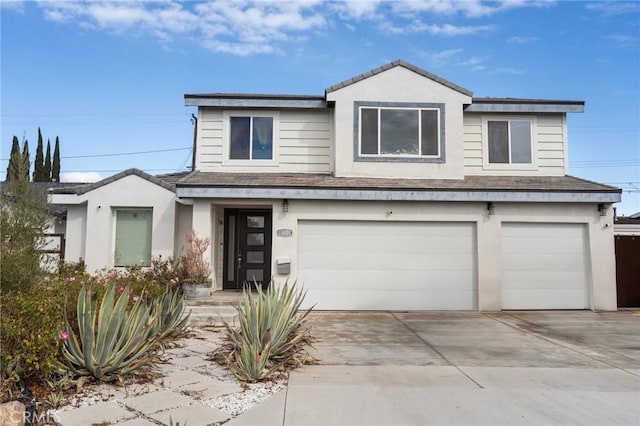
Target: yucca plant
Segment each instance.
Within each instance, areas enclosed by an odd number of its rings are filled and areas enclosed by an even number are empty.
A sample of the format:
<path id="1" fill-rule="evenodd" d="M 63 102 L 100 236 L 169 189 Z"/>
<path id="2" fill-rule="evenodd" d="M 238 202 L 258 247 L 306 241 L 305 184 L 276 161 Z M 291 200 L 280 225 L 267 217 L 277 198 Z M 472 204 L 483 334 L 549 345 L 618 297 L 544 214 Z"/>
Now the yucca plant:
<path id="1" fill-rule="evenodd" d="M 185 316 L 185 308 L 184 299 L 180 292 L 176 290 L 167 289 L 162 295 L 153 300 L 151 307 L 151 316 L 155 318 L 155 331 L 156 337 L 160 340 L 164 340 L 168 338 L 177 338 L 183 336 L 186 332 L 187 325 L 191 312 L 190 310 Z"/>
<path id="2" fill-rule="evenodd" d="M 251 290 L 245 288 L 239 308 L 239 329 L 233 328 L 226 324 L 228 345 L 223 345 L 214 355 L 214 359 L 226 362 L 234 376 L 243 381 L 256 381 L 265 379 L 280 367 L 289 368 L 317 361 L 306 352 L 305 347 L 314 341 L 305 322 L 312 309 L 300 313 L 300 308 L 306 293 L 297 290 L 294 285 L 290 286 L 285 283 L 281 288 L 272 283 L 266 291 L 257 285 L 257 298 L 253 300 Z"/>
<path id="3" fill-rule="evenodd" d="M 81 376 L 92 376 L 99 380 L 110 381 L 134 371 L 151 361 L 150 351 L 156 343 L 155 327 L 151 326 L 157 319 L 140 297 L 131 308 L 127 307 L 129 299 L 129 290 L 127 286 L 116 300 L 115 287 L 109 285 L 97 310 L 95 299 L 83 285 L 79 294 L 77 305 L 77 316 L 79 336 L 77 336 L 65 318 L 67 332 L 60 333 L 66 335 L 62 351 L 70 371 Z"/>

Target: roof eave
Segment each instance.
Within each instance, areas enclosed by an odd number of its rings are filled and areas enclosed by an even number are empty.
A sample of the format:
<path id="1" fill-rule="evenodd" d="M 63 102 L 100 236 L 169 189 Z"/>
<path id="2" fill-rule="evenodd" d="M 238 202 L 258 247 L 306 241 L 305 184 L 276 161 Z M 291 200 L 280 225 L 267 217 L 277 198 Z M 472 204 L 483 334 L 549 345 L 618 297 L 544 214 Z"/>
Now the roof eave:
<path id="1" fill-rule="evenodd" d="M 473 98 L 471 104 L 465 107 L 465 112 L 492 112 L 515 113 L 584 113 L 585 101 L 579 101 L 557 100 L 533 99 L 500 98 Z"/>
<path id="2" fill-rule="evenodd" d="M 214 94 L 185 94 L 185 106 L 209 107 L 222 108 L 286 108 L 309 109 L 324 109 L 329 106 L 324 96 L 320 95 L 274 95 L 262 94 L 216 93 Z"/>
<path id="3" fill-rule="evenodd" d="M 536 202 L 559 203 L 616 203 L 621 201 L 620 190 L 588 191 L 528 190 L 470 190 L 466 189 L 444 190 L 406 190 L 347 188 L 312 188 L 229 186 L 179 186 L 176 191 L 178 197 L 191 198 L 272 199 L 327 200 L 355 200 L 417 201 L 470 202 Z"/>

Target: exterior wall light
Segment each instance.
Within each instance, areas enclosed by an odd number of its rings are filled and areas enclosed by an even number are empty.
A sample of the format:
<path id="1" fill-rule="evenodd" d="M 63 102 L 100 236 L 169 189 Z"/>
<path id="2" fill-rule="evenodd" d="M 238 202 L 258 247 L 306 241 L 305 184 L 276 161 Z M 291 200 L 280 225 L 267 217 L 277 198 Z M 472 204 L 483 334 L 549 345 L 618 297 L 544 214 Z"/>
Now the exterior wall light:
<path id="1" fill-rule="evenodd" d="M 598 204 L 597 208 L 600 216 L 606 216 L 607 212 L 607 209 L 605 205 L 603 204 Z"/>
<path id="2" fill-rule="evenodd" d="M 495 207 L 493 203 L 488 201 L 487 206 L 488 215 L 494 215 L 495 213 Z"/>
<path id="3" fill-rule="evenodd" d="M 282 211 L 284 212 L 288 212 L 289 208 L 289 203 L 288 199 L 283 199 L 282 204 Z"/>

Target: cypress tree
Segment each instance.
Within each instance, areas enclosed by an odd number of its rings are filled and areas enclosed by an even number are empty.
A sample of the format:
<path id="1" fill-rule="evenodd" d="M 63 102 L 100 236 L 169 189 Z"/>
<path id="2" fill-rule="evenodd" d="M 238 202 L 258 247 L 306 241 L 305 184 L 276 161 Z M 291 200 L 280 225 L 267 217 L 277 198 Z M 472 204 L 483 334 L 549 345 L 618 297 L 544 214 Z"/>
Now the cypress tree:
<path id="1" fill-rule="evenodd" d="M 20 168 L 19 172 L 20 180 L 24 180 L 28 182 L 30 179 L 30 157 L 28 144 L 28 140 L 25 139 L 23 145 Z"/>
<path id="2" fill-rule="evenodd" d="M 60 182 L 60 158 L 59 143 L 59 139 L 60 138 L 56 137 L 53 158 L 51 174 L 51 182 Z"/>
<path id="3" fill-rule="evenodd" d="M 36 182 L 40 182 L 44 181 L 44 164 L 43 145 L 42 136 L 40 128 L 38 128 L 38 139 L 36 152 L 34 164 L 33 181 Z"/>
<path id="4" fill-rule="evenodd" d="M 7 182 L 19 180 L 20 173 L 21 159 L 22 158 L 19 145 L 19 141 L 17 136 L 13 136 L 11 152 L 8 167 L 7 166 L 6 180 Z"/>
<path id="5" fill-rule="evenodd" d="M 48 138 L 45 157 L 43 173 L 45 183 L 46 182 L 51 182 L 51 171 L 52 167 L 51 160 L 51 156 L 50 141 Z"/>

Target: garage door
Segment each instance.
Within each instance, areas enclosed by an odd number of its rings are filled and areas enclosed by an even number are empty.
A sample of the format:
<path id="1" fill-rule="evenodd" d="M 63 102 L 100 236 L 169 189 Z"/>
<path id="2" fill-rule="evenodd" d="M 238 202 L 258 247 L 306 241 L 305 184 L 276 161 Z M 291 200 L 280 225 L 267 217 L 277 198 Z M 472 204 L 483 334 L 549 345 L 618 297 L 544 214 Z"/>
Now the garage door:
<path id="1" fill-rule="evenodd" d="M 503 263 L 502 286 L 502 301 L 503 309 L 584 309 L 590 306 L 589 300 L 586 247 L 587 243 L 585 226 L 578 224 L 544 224 L 522 223 L 504 223 L 502 229 L 502 245 Z"/>
<path id="2" fill-rule="evenodd" d="M 470 223 L 344 221 L 300 221 L 298 225 L 298 278 L 307 291 L 307 304 L 317 303 L 316 309 L 361 310 L 477 310 L 476 238 L 474 224 Z"/>

